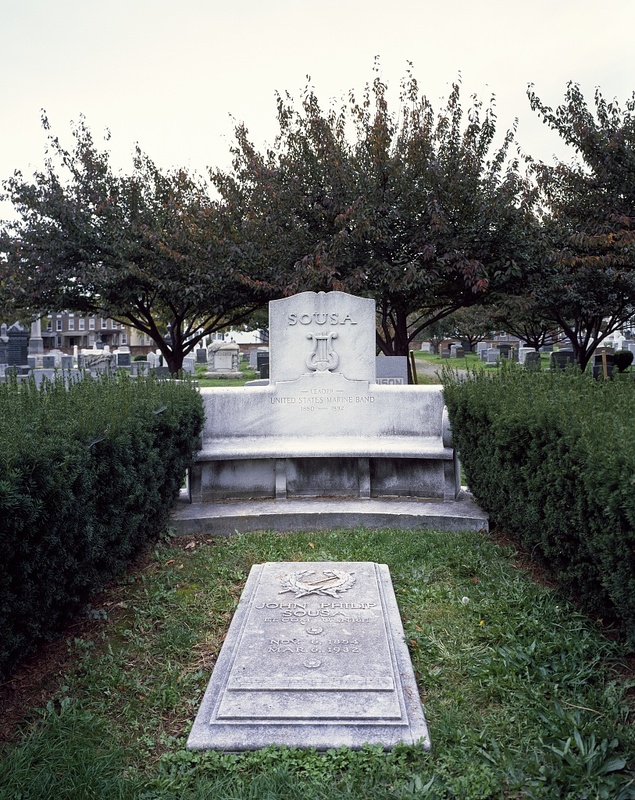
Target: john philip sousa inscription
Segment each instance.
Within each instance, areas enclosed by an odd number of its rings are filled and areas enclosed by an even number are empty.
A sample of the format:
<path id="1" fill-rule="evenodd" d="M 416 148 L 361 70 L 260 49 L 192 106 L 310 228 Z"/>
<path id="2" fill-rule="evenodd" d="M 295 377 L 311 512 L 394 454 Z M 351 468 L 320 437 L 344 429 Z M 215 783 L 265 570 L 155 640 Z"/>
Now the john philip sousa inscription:
<path id="1" fill-rule="evenodd" d="M 271 744 L 323 748 L 346 746 L 359 749 L 365 743 L 380 744 L 388 749 L 398 742 L 429 744 L 428 732 L 387 566 L 368 562 L 293 562 L 256 565 L 252 568 L 188 741 L 189 749 L 251 750 Z"/>

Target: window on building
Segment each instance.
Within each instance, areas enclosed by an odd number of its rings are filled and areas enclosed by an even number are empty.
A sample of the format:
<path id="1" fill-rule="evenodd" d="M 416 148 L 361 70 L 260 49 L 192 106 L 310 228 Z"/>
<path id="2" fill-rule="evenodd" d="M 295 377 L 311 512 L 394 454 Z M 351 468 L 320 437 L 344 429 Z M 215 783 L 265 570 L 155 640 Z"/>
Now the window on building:
<path id="1" fill-rule="evenodd" d="M 78 329 L 83 331 L 84 329 L 85 331 L 85 320 L 84 318 L 80 318 L 78 322 L 79 322 Z"/>
<path id="2" fill-rule="evenodd" d="M 107 329 L 108 325 L 108 320 L 104 318 L 102 318 L 101 321 L 101 328 L 103 329 Z"/>
<path id="3" fill-rule="evenodd" d="M 128 340 L 127 339 L 127 335 L 124 331 L 121 335 L 121 344 L 126 345 Z"/>
<path id="4" fill-rule="evenodd" d="M 75 329 L 75 322 L 74 318 L 69 318 L 68 321 L 68 330 L 70 331 L 74 331 Z"/>
<path id="5" fill-rule="evenodd" d="M 90 317 L 89 320 L 89 330 L 95 330 L 95 319 L 94 317 Z"/>
<path id="6" fill-rule="evenodd" d="M 60 318 L 59 317 L 56 321 L 56 331 L 62 331 L 62 319 Z"/>

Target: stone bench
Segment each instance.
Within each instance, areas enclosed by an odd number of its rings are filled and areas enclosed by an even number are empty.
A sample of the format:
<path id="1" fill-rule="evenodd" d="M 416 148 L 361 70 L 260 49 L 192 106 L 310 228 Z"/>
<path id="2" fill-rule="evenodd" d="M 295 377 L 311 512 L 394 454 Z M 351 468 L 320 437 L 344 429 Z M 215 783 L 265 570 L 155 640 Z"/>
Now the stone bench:
<path id="1" fill-rule="evenodd" d="M 283 388 L 266 386 L 201 390 L 206 410 L 206 424 L 200 448 L 190 475 L 191 500 L 197 503 L 251 498 L 336 497 L 411 497 L 453 501 L 460 491 L 459 467 L 440 386 L 400 387 L 371 384 L 363 395 L 347 394 L 335 383 L 332 394 L 299 395 L 295 397 Z M 300 404 L 301 399 L 317 403 L 312 411 Z M 309 433 L 301 434 L 300 426 L 308 427 Z"/>

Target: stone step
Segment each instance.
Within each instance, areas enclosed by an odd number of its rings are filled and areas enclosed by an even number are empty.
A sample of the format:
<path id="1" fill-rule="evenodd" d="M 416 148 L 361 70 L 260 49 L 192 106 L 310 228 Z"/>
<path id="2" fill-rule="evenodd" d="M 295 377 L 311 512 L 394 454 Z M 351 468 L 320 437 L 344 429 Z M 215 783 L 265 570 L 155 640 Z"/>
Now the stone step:
<path id="1" fill-rule="evenodd" d="M 175 506 L 171 523 L 177 534 L 184 535 L 200 533 L 223 536 L 257 530 L 291 531 L 341 528 L 350 529 L 360 527 L 376 528 L 387 527 L 406 530 L 419 529 L 457 531 L 463 530 L 488 531 L 488 517 L 476 504 L 468 491 L 463 488 L 456 500 L 448 501 L 401 498 L 371 498 L 365 499 L 349 498 L 296 498 L 284 500 L 268 499 L 247 500 L 231 502 L 189 503 L 185 492 Z"/>

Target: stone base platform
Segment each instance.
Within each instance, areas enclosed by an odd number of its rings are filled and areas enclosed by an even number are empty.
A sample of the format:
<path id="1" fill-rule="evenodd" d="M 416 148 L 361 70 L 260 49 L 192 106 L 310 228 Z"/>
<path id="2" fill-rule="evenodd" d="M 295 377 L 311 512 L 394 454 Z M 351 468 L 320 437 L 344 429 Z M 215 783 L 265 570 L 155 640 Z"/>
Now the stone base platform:
<path id="1" fill-rule="evenodd" d="M 243 373 L 239 371 L 207 371 L 204 376 L 206 378 L 243 378 Z"/>
<path id="2" fill-rule="evenodd" d="M 477 506 L 469 492 L 463 488 L 456 500 L 449 501 L 402 498 L 388 498 L 348 499 L 344 498 L 262 499 L 225 502 L 189 503 L 185 493 L 177 503 L 172 516 L 172 526 L 178 534 L 205 533 L 222 536 L 257 530 L 287 531 L 344 528 L 349 529 L 360 527 L 377 528 L 388 527 L 406 530 L 419 529 L 457 531 L 465 530 L 488 531 L 488 516 Z"/>

